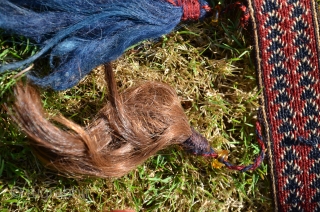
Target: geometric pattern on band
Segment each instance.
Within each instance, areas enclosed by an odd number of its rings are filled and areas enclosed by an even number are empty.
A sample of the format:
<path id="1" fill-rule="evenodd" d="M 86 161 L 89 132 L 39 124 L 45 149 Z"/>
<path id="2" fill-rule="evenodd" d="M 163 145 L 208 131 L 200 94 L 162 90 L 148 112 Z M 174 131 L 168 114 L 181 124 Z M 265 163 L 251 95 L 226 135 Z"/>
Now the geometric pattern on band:
<path id="1" fill-rule="evenodd" d="M 320 211 L 320 111 L 319 50 L 319 29 L 315 2 L 311 0 L 248 0 L 253 23 L 258 79 L 259 85 L 262 90 L 261 103 L 262 120 L 264 128 L 264 136 L 267 143 L 274 201 L 275 211 Z"/>

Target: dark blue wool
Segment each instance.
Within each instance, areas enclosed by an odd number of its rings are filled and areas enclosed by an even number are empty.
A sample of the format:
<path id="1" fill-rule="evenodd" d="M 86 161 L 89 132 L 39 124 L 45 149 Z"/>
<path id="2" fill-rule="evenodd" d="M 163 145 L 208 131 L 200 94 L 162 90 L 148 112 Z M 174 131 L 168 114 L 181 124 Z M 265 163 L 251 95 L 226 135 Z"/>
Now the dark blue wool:
<path id="1" fill-rule="evenodd" d="M 183 9 L 173 5 L 164 0 L 52 0 L 0 0 L 0 28 L 4 29 L 6 33 L 13 33 L 31 38 L 40 45 L 41 49 L 37 54 L 23 61 L 10 64 L 4 64 L 0 66 L 0 73 L 10 70 L 22 68 L 32 63 L 41 56 L 49 53 L 50 63 L 52 73 L 42 78 L 35 71 L 27 75 L 34 83 L 43 87 L 50 87 L 56 90 L 64 90 L 70 88 L 75 85 L 94 68 L 99 65 L 116 59 L 129 47 L 143 40 L 157 38 L 172 31 L 180 21 L 183 14 Z M 201 5 L 207 5 L 206 1 L 200 0 Z M 205 10 L 201 8 L 201 16 L 205 15 Z"/>

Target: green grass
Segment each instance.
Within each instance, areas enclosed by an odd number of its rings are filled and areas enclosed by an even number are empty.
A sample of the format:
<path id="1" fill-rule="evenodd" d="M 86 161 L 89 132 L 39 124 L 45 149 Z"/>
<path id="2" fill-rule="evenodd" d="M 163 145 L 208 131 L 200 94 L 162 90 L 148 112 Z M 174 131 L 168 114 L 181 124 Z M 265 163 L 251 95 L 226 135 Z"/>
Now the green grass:
<path id="1" fill-rule="evenodd" d="M 241 173 L 224 168 L 216 169 L 211 166 L 212 161 L 208 159 L 192 156 L 184 152 L 178 147 L 173 147 L 163 150 L 127 175 L 118 179 L 68 179 L 44 168 L 32 153 L 27 144 L 29 140 L 10 119 L 2 107 L 0 110 L 0 211 L 102 211 L 112 209 L 134 208 L 138 211 L 271 211 L 270 187 L 265 163 L 256 171 Z M 256 85 L 254 66 L 251 56 L 252 48 L 250 33 L 238 28 L 234 20 L 225 20 L 214 26 L 208 21 L 186 25 L 155 42 L 146 41 L 130 50 L 116 61 L 116 78 L 121 91 L 141 81 L 153 80 L 166 82 L 176 89 L 191 125 L 207 137 L 213 147 L 217 149 L 228 149 L 230 162 L 241 164 L 248 164 L 252 162 L 259 151 L 255 138 L 255 125 L 259 92 Z M 82 81 L 78 86 L 64 92 L 42 91 L 43 104 L 51 115 L 60 113 L 84 126 L 89 123 L 96 113 L 104 104 L 107 93 L 101 70 L 96 70 Z M 27 39 L 0 35 L 0 62 L 9 62 L 24 58 L 38 50 L 29 44 Z M 15 73 L 0 74 L 0 104 L 12 102 L 12 88 L 16 80 Z"/>

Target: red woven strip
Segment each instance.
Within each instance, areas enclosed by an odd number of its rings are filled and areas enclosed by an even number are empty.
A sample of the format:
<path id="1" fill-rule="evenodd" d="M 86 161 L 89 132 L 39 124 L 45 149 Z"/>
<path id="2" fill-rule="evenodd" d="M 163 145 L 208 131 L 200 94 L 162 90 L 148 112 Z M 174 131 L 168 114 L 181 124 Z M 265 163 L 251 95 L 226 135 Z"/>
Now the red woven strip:
<path id="1" fill-rule="evenodd" d="M 200 16 L 201 8 L 200 4 L 198 0 L 166 0 L 170 3 L 176 6 L 182 7 L 183 9 L 183 15 L 181 19 L 182 20 L 198 20 Z M 204 9 L 208 10 L 210 9 L 207 5 Z"/>
<path id="2" fill-rule="evenodd" d="M 261 100 L 264 123 L 264 129 L 266 140 L 268 144 L 268 153 L 270 160 L 270 173 L 273 183 L 275 211 L 320 211 L 320 111 L 319 50 L 319 32 L 315 1 L 311 0 L 249 0 L 249 6 L 253 24 L 257 61 L 257 67 L 259 79 L 259 84 L 263 91 Z"/>

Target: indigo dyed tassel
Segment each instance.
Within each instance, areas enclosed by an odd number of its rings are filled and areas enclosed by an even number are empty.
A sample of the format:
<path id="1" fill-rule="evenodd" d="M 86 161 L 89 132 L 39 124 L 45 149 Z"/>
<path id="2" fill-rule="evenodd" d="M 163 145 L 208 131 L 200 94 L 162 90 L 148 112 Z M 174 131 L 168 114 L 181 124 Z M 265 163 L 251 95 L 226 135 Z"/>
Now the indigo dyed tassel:
<path id="1" fill-rule="evenodd" d="M 176 27 L 181 20 L 195 20 L 204 17 L 210 10 L 207 2 L 203 0 L 109 0 L 27 0 L 0 0 L 0 27 L 7 33 L 12 33 L 33 39 L 40 47 L 40 51 L 26 60 L 10 64 L 1 64 L 0 73 L 10 70 L 22 68 L 32 63 L 42 56 L 49 54 L 50 65 L 52 72 L 43 78 L 39 77 L 39 72 L 28 73 L 28 78 L 36 84 L 43 87 L 49 87 L 55 90 L 64 90 L 73 87 L 86 75 L 98 65 L 117 59 L 130 46 L 147 39 L 154 39 L 170 32 Z"/>

